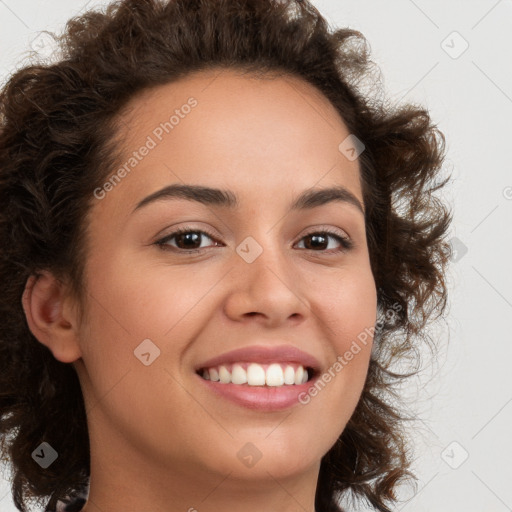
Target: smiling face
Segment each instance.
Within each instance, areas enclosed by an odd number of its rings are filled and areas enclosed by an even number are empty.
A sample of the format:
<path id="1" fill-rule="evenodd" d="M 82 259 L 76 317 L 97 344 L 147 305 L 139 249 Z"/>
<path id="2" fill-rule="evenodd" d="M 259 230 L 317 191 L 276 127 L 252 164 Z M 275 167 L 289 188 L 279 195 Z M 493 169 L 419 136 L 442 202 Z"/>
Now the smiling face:
<path id="1" fill-rule="evenodd" d="M 253 481 L 309 474 L 317 477 L 320 460 L 338 438 L 355 408 L 365 381 L 371 349 L 371 337 L 349 360 L 344 356 L 361 333 L 376 324 L 376 294 L 366 240 L 358 162 L 347 159 L 337 146 L 350 134 L 336 111 L 317 90 L 295 78 L 255 79 L 225 70 L 220 74 L 205 71 L 144 93 L 132 101 L 120 124 L 125 155 L 117 176 L 97 192 L 88 227 L 89 251 L 86 267 L 87 319 L 76 340 L 82 358 L 75 361 L 88 409 L 93 479 L 127 477 L 150 481 L 176 476 L 175 480 L 219 481 L 221 475 Z M 211 382 L 223 361 L 227 372 L 238 362 L 242 370 L 257 361 L 265 371 L 272 362 L 300 373 L 299 366 L 309 369 L 311 381 L 305 384 L 261 387 L 242 395 L 251 386 Z M 297 389 L 307 390 L 330 369 L 331 379 L 305 400 L 298 400 Z M 224 353 L 249 348 L 255 352 L 224 358 Z M 289 352 L 264 352 L 275 347 L 303 351 L 300 355 Z M 209 381 L 202 378 L 203 370 L 213 367 Z M 174 235 L 179 228 L 192 233 Z M 334 189 L 321 195 L 313 192 Z"/>

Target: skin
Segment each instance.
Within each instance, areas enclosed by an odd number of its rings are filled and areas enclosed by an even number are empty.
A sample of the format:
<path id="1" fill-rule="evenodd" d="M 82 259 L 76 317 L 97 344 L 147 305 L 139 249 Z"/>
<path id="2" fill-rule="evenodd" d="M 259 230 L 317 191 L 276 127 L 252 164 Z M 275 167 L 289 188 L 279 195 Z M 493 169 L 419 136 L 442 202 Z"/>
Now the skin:
<path id="1" fill-rule="evenodd" d="M 89 217 L 86 272 L 87 316 L 81 325 L 67 287 L 48 272 L 28 281 L 23 303 L 31 330 L 59 361 L 72 363 L 78 373 L 86 404 L 91 446 L 91 486 L 84 512 L 186 511 L 211 512 L 233 508 L 247 512 L 266 510 L 312 511 L 321 458 L 339 437 L 356 406 L 366 379 L 372 340 L 307 404 L 276 412 L 252 411 L 219 397 L 197 383 L 194 366 L 216 355 L 241 347 L 289 343 L 316 356 L 325 372 L 364 330 L 375 325 L 377 308 L 375 284 L 370 266 L 363 214 L 350 203 L 332 202 L 306 211 L 290 212 L 290 204 L 305 189 L 343 185 L 363 203 L 358 160 L 350 161 L 337 148 L 350 133 L 336 110 L 314 87 L 294 77 L 259 79 L 225 70 L 196 73 L 175 83 L 156 87 L 133 98 L 118 123 L 126 159 L 147 140 L 154 129 L 192 96 L 199 103 L 104 199 L 94 201 Z M 236 210 L 179 199 L 157 201 L 133 212 L 138 201 L 173 182 L 230 189 L 239 196 L 240 207 Z M 167 242 L 172 250 L 164 250 L 154 243 L 180 227 L 211 231 L 217 240 L 201 235 L 202 253 L 187 254 L 176 238 Z M 336 238 L 328 237 L 324 246 L 307 250 L 308 234 L 321 232 L 324 227 L 350 238 L 355 247 L 346 251 Z M 264 250 L 251 264 L 240 257 L 235 248 L 250 235 Z M 160 356 L 146 367 L 133 352 L 147 338 L 160 349 Z M 248 442 L 261 452 L 261 459 L 251 468 L 242 464 L 236 454 Z"/>

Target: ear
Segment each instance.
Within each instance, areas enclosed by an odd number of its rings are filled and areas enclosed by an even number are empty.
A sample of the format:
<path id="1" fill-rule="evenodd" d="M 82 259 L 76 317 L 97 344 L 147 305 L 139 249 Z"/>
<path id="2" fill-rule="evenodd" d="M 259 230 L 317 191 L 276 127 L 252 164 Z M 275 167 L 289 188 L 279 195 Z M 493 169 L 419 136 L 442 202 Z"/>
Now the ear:
<path id="1" fill-rule="evenodd" d="M 38 341 L 48 347 L 57 360 L 67 363 L 72 362 L 81 357 L 81 353 L 78 338 L 78 328 L 76 315 L 72 307 L 71 300 L 67 295 L 65 285 L 51 273 L 47 271 L 42 271 L 37 276 L 33 275 L 28 278 L 22 298 L 22 303 L 29 328 Z"/>

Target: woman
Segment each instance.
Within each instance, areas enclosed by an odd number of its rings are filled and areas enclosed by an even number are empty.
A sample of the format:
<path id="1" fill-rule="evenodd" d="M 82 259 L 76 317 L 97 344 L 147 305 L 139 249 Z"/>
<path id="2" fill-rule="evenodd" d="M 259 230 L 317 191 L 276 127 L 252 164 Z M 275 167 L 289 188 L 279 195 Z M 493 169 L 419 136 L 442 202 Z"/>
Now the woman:
<path id="1" fill-rule="evenodd" d="M 424 330 L 429 320 L 442 314 L 446 301 L 444 274 L 450 251 L 445 237 L 452 216 L 432 193 L 447 182 L 438 180 L 445 140 L 424 109 L 413 105 L 391 106 L 360 86 L 372 70 L 367 45 L 361 33 L 347 29 L 331 31 L 318 11 L 306 1 L 238 0 L 126 0 L 71 20 L 61 41 L 60 60 L 18 70 L 2 90 L 0 148 L 1 328 L 0 412 L 3 448 L 13 470 L 13 500 L 20 511 L 32 500 L 43 502 L 47 510 L 118 511 L 213 511 L 226 509 L 324 512 L 350 510 L 350 498 L 361 499 L 380 511 L 391 511 L 399 484 L 412 476 L 399 403 L 392 403 L 394 386 L 407 376 L 392 369 L 412 354 L 421 340 L 433 343 Z"/>

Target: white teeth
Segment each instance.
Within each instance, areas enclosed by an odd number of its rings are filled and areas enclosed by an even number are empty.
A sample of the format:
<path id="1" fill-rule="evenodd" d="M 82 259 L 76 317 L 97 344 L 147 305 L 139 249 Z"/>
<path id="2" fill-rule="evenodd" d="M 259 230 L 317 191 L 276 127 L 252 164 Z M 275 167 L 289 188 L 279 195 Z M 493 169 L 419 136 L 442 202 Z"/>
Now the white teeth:
<path id="1" fill-rule="evenodd" d="M 230 383 L 231 381 L 231 375 L 230 373 L 225 366 L 220 366 L 219 370 L 219 374 L 220 382 L 223 383 Z"/>
<path id="2" fill-rule="evenodd" d="M 291 385 L 295 384 L 295 371 L 292 366 L 288 365 L 285 370 L 284 375 L 284 384 Z"/>
<path id="3" fill-rule="evenodd" d="M 295 371 L 295 384 L 297 385 L 302 384 L 303 377 L 304 373 L 304 370 L 302 366 L 299 366 L 297 369 L 296 373 Z"/>
<path id="4" fill-rule="evenodd" d="M 255 363 L 253 363 L 248 366 L 247 375 L 247 381 L 248 385 L 253 386 L 260 386 L 265 385 L 265 381 L 266 377 L 263 367 Z"/>
<path id="5" fill-rule="evenodd" d="M 269 386 L 282 386 L 284 383 L 284 376 L 283 371 L 280 365 L 276 363 L 270 365 L 267 369 L 266 374 L 266 384 Z"/>
<path id="6" fill-rule="evenodd" d="M 285 385 L 299 385 L 308 382 L 308 373 L 303 366 L 297 365 L 296 369 L 290 364 L 283 366 L 278 363 L 273 363 L 267 366 L 267 370 L 261 365 L 257 363 L 250 363 L 245 370 L 246 363 L 236 363 L 231 366 L 231 372 L 228 366 L 223 365 L 202 370 L 202 376 L 205 380 L 209 380 L 226 384 L 232 383 L 237 385 L 262 386 L 279 387 Z"/>
<path id="7" fill-rule="evenodd" d="M 244 368 L 240 365 L 239 364 L 235 364 L 232 369 L 231 380 L 232 384 L 243 384 L 247 383 L 247 373 Z"/>

